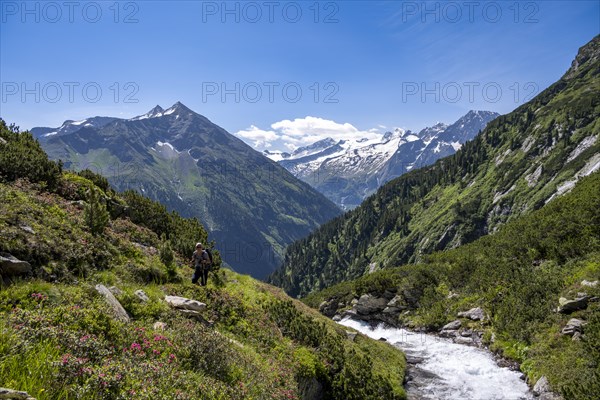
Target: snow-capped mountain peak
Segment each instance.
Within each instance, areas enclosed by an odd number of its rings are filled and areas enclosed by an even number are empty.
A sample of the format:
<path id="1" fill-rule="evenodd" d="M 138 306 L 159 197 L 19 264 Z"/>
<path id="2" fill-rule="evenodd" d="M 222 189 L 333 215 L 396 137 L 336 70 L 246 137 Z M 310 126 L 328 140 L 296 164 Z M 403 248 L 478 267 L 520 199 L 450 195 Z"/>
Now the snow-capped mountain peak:
<path id="1" fill-rule="evenodd" d="M 484 111 L 470 111 L 451 125 L 439 122 L 433 126 L 423 129 L 417 134 L 399 127 L 376 138 L 351 139 L 338 141 L 328 138 L 298 149 L 291 154 L 281 152 L 265 151 L 264 155 L 279 163 L 299 178 L 312 185 L 343 208 L 353 208 L 385 182 L 407 172 L 432 163 L 439 158 L 452 154 L 458 150 L 464 142 L 472 139 L 485 125 L 500 114 Z"/>
<path id="2" fill-rule="evenodd" d="M 165 110 L 159 105 L 155 106 L 152 110 L 144 114 L 130 119 L 130 121 L 137 121 L 152 118 L 156 118 L 170 115 L 174 115 L 178 118 L 183 115 L 195 113 L 179 101 L 169 108 Z"/>
<path id="3" fill-rule="evenodd" d="M 146 119 L 158 117 L 162 116 L 164 112 L 164 110 L 160 105 L 156 105 L 153 109 L 148 112 L 144 114 L 130 119 L 132 121 L 134 121 Z"/>

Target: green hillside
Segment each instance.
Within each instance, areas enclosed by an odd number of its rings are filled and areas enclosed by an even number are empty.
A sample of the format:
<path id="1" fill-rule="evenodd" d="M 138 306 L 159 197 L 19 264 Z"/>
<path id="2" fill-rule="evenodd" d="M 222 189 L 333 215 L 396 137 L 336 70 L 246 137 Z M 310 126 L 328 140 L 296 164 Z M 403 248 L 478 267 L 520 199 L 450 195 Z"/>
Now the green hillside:
<path id="1" fill-rule="evenodd" d="M 396 315 L 396 325 L 437 331 L 456 318 L 458 312 L 477 307 L 483 308 L 486 319 L 482 322 L 469 321 L 464 328 L 483 333 L 483 342 L 504 356 L 519 362 L 522 371 L 534 382 L 546 375 L 552 387 L 567 399 L 595 399 L 600 390 L 600 288 L 600 174 L 596 172 L 580 181 L 571 192 L 528 215 L 509 222 L 497 232 L 453 250 L 434 253 L 418 264 L 378 271 L 353 281 L 345 282 L 309 296 L 305 299 L 306 303 L 316 308 L 324 301 L 335 305 L 342 304 L 338 310 L 328 312 L 341 314 L 352 307 L 352 300 L 364 294 L 380 296 L 388 290 L 399 294 L 397 305 L 405 311 Z M 582 298 L 571 312 L 556 312 L 561 296 L 568 300 Z M 582 336 L 566 335 L 564 329 L 573 319 L 582 321 Z"/>
<path id="2" fill-rule="evenodd" d="M 184 219 L 134 192 L 115 193 L 103 177 L 86 171 L 76 174 L 62 171 L 62 165 L 50 161 L 29 133 L 20 133 L 0 120 L 0 347 L 0 386 L 23 391 L 39 399 L 403 399 L 404 356 L 389 344 L 347 335 L 346 330 L 299 302 L 288 298 L 281 290 L 222 268 L 210 275 L 208 287 L 195 286 L 188 282 L 193 270 L 186 265 L 197 240 L 206 241 L 206 231 L 197 221 Z M 178 296 L 205 303 L 204 311 L 185 311 L 168 306 L 165 296 Z M 123 308 L 125 314 L 119 312 L 119 307 L 112 308 L 100 293 L 103 284 Z"/>
<path id="3" fill-rule="evenodd" d="M 600 161 L 600 35 L 580 49 L 569 71 L 558 81 L 529 102 L 488 124 L 485 130 L 472 141 L 468 142 L 454 155 L 437 161 L 434 165 L 410 172 L 388 183 L 356 209 L 323 225 L 309 236 L 288 246 L 282 267 L 270 276 L 269 282 L 281 287 L 292 296 L 302 296 L 346 280 L 357 278 L 370 271 L 418 262 L 431 252 L 458 247 L 494 231 L 508 221 L 537 209 L 572 188 L 577 180 L 598 168 Z"/>

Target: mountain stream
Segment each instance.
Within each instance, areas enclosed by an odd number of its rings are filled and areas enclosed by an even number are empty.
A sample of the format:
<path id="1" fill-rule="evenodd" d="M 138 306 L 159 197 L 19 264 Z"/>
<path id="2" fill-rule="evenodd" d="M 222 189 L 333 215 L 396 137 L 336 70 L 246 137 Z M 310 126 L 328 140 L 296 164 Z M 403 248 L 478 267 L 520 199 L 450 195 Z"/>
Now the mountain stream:
<path id="1" fill-rule="evenodd" d="M 534 399 L 526 383 L 520 379 L 521 374 L 506 368 L 498 366 L 490 352 L 476 347 L 454 343 L 450 340 L 428 334 L 408 331 L 403 329 L 378 327 L 373 329 L 366 323 L 346 318 L 339 323 L 354 329 L 376 340 L 383 338 L 404 352 L 407 358 L 407 374 L 409 379 L 405 387 L 409 400 L 527 400 Z"/>

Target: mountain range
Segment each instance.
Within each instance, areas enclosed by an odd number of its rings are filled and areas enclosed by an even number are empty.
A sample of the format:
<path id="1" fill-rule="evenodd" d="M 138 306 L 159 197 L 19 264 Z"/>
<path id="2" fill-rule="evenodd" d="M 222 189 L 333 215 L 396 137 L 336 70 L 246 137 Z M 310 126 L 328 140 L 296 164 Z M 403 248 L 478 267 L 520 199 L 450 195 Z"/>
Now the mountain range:
<path id="1" fill-rule="evenodd" d="M 63 160 L 65 167 L 77 170 L 88 169 L 105 176 L 114 187 L 121 191 L 133 189 L 163 204 L 186 217 L 197 217 L 209 231 L 210 237 L 217 242 L 223 259 L 238 272 L 251 274 L 256 277 L 265 277 L 280 264 L 281 256 L 286 245 L 306 235 L 320 224 L 340 214 L 339 208 L 307 184 L 299 180 L 278 164 L 266 158 L 239 139 L 178 101 L 167 110 L 157 106 L 145 114 L 129 119 L 94 117 L 79 121 L 66 120 L 59 128 L 34 128 L 30 131 L 40 142 L 51 158 Z"/>
<path id="2" fill-rule="evenodd" d="M 466 142 L 473 139 L 486 125 L 501 114 L 488 111 L 470 111 L 450 126 L 441 122 L 416 133 L 398 128 L 391 132 L 387 132 L 377 139 L 365 139 L 336 140 L 329 138 L 324 139 L 307 146 L 299 148 L 291 153 L 265 150 L 264 155 L 278 162 L 295 176 L 310 184 L 343 209 L 351 209 L 356 207 L 367 197 L 373 193 L 383 184 L 409 171 L 431 164 L 440 158 L 453 154 Z"/>
<path id="3" fill-rule="evenodd" d="M 494 232 L 506 222 L 540 208 L 573 188 L 579 179 L 600 169 L 600 59 L 600 35 L 579 50 L 569 70 L 557 81 L 533 99 L 510 113 L 496 118 L 473 140 L 465 143 L 454 155 L 437 160 L 434 164 L 407 173 L 387 183 L 355 209 L 322 226 L 309 236 L 289 246 L 282 267 L 270 277 L 270 281 L 297 297 L 384 268 L 419 262 L 432 252 L 454 248 Z"/>

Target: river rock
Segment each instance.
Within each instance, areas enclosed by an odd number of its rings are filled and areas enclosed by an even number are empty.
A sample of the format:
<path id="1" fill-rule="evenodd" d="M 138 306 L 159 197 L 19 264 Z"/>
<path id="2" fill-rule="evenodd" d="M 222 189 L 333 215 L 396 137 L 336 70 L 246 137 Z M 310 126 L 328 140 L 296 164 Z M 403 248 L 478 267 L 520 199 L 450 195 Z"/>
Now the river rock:
<path id="1" fill-rule="evenodd" d="M 380 298 L 367 294 L 360 296 L 358 303 L 354 307 L 358 314 L 367 315 L 379 312 L 386 308 L 388 300 L 384 298 Z"/>
<path id="2" fill-rule="evenodd" d="M 439 336 L 447 338 L 453 338 L 457 336 L 458 334 L 458 330 L 441 330 L 439 334 Z"/>
<path id="3" fill-rule="evenodd" d="M 442 331 L 455 330 L 459 329 L 460 328 L 462 324 L 460 320 L 456 320 L 447 324 L 442 327 Z"/>
<path id="4" fill-rule="evenodd" d="M 562 329 L 561 333 L 564 335 L 573 335 L 577 332 L 579 333 L 583 333 L 583 328 L 586 324 L 587 323 L 583 321 L 575 318 L 571 318 L 567 323 L 567 325 Z"/>
<path id="5" fill-rule="evenodd" d="M 125 310 L 109 289 L 105 286 L 101 284 L 97 284 L 95 288 L 105 299 L 112 309 L 114 314 L 115 318 L 123 322 L 129 322 L 130 318 Z"/>
<path id="6" fill-rule="evenodd" d="M 350 331 L 346 331 L 347 338 L 351 341 L 354 341 L 357 335 L 357 332 Z"/>
<path id="7" fill-rule="evenodd" d="M 539 400 L 559 400 L 563 398 L 553 392 L 551 387 L 546 376 L 542 376 L 536 383 L 533 389 L 534 396 L 539 397 Z"/>
<path id="8" fill-rule="evenodd" d="M 575 311 L 586 309 L 588 304 L 589 297 L 587 295 L 585 296 L 579 297 L 573 300 L 569 300 L 563 297 L 559 298 L 559 306 L 557 311 L 561 313 L 567 314 L 571 313 Z"/>
<path id="9" fill-rule="evenodd" d="M 467 329 L 460 332 L 460 336 L 465 337 L 471 337 L 473 334 L 473 330 L 471 329 Z"/>
<path id="10" fill-rule="evenodd" d="M 475 321 L 479 321 L 484 319 L 485 318 L 484 311 L 479 307 L 475 308 L 473 308 L 467 311 L 457 313 L 458 317 L 461 317 L 468 318 Z"/>
<path id="11" fill-rule="evenodd" d="M 202 303 L 198 301 L 182 297 L 176 296 L 166 296 L 165 301 L 171 306 L 176 309 L 181 310 L 186 310 L 198 312 L 203 312 L 206 308 L 206 304 Z"/>
<path id="12" fill-rule="evenodd" d="M 20 260 L 10 254 L 6 253 L 0 253 L 0 275 L 9 276 L 20 275 L 27 274 L 31 272 L 31 266 L 28 262 Z"/>
<path id="13" fill-rule="evenodd" d="M 0 399 L 22 400 L 35 400 L 35 398 L 31 397 L 27 392 L 14 390 L 5 388 L 0 388 Z"/>
<path id="14" fill-rule="evenodd" d="M 582 286 L 592 287 L 596 287 L 597 286 L 599 281 L 598 280 L 594 281 L 591 281 L 583 280 L 581 283 Z"/>
<path id="15" fill-rule="evenodd" d="M 454 343 L 465 345 L 470 345 L 475 344 L 473 338 L 469 337 L 465 337 L 458 335 L 453 338 Z"/>
<path id="16" fill-rule="evenodd" d="M 539 396 L 543 394 L 544 393 L 551 392 L 551 388 L 546 376 L 542 376 L 536 383 L 533 388 L 533 392 L 535 396 Z"/>
<path id="17" fill-rule="evenodd" d="M 143 302 L 147 302 L 150 300 L 146 293 L 143 290 L 139 289 L 140 290 L 137 290 L 133 293 Z"/>
<path id="18" fill-rule="evenodd" d="M 342 319 L 341 315 L 337 314 L 335 315 L 334 315 L 332 319 L 334 322 L 338 322 L 342 320 Z"/>

